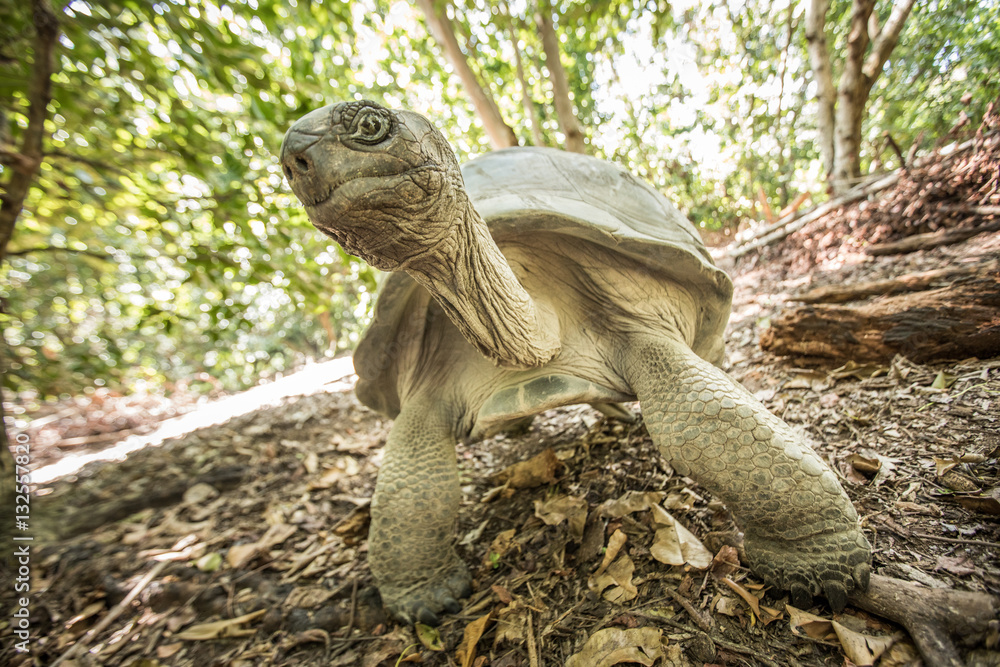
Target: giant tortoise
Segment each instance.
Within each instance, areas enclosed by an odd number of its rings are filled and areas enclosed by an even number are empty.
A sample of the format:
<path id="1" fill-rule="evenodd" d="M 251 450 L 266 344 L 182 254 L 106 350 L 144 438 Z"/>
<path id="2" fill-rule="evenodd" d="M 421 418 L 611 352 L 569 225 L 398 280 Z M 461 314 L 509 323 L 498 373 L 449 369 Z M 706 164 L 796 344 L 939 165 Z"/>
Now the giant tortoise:
<path id="1" fill-rule="evenodd" d="M 855 510 L 833 473 L 801 437 L 716 366 L 723 357 L 723 333 L 731 305 L 732 282 L 711 260 L 692 224 L 660 193 L 619 167 L 591 157 L 545 148 L 512 148 L 489 153 L 461 167 L 445 139 L 424 116 L 363 101 L 348 101 L 309 112 L 288 131 L 281 148 L 282 171 L 316 227 L 373 266 L 391 272 L 381 288 L 373 321 L 356 351 L 357 393 L 362 402 L 394 419 L 371 507 L 369 562 L 385 605 L 402 620 L 436 622 L 441 611 L 453 612 L 470 589 L 470 577 L 453 544 L 461 493 L 454 447 L 458 440 L 472 441 L 538 411 L 578 402 L 607 403 L 638 399 L 651 439 L 679 473 L 691 476 L 728 505 L 744 532 L 746 556 L 753 571 L 768 584 L 790 591 L 795 604 L 807 605 L 812 595 L 823 593 L 835 609 L 843 608 L 850 593 L 868 586 L 870 551 Z"/>

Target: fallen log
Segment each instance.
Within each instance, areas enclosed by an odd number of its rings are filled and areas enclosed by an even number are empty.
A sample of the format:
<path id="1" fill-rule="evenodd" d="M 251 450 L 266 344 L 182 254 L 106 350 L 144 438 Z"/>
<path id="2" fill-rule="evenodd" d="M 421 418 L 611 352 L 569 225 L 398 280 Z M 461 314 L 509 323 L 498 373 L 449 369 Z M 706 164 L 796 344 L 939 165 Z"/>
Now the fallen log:
<path id="1" fill-rule="evenodd" d="M 879 256 L 908 253 L 958 243 L 982 233 L 1000 230 L 1000 221 L 991 222 L 972 227 L 955 228 L 929 233 L 912 235 L 896 241 L 872 245 L 866 249 L 866 253 L 873 256 Z"/>
<path id="2" fill-rule="evenodd" d="M 859 307 L 816 305 L 797 307 L 781 313 L 761 335 L 761 348 L 778 355 L 836 360 L 871 361 L 890 361 L 897 353 L 918 362 L 950 358 L 1000 356 L 1000 272 L 991 272 L 985 276 L 959 281 L 945 288 L 917 293 L 883 297 Z"/>
<path id="3" fill-rule="evenodd" d="M 983 273 L 997 268 L 997 262 L 985 265 L 981 264 L 959 267 L 953 267 L 903 275 L 895 278 L 842 285 L 837 284 L 818 287 L 790 298 L 790 300 L 809 304 L 822 303 L 842 303 L 879 296 L 926 290 L 931 288 L 941 281 Z"/>

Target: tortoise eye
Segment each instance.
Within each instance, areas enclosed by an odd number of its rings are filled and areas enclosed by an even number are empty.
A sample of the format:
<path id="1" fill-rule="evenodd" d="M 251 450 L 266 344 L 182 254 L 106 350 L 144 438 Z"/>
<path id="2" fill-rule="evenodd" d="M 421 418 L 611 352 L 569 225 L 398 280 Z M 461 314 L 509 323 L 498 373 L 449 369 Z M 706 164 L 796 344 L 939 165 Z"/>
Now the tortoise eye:
<path id="1" fill-rule="evenodd" d="M 361 111 L 356 121 L 355 126 L 354 138 L 363 144 L 373 145 L 382 141 L 388 136 L 390 127 L 389 119 L 385 117 L 375 109 L 370 108 Z"/>

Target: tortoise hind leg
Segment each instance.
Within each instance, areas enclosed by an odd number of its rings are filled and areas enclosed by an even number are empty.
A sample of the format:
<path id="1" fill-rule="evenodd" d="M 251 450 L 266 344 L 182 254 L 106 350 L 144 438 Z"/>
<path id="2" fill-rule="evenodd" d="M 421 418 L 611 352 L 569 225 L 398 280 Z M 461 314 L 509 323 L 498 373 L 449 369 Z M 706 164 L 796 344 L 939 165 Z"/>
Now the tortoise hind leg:
<path id="1" fill-rule="evenodd" d="M 868 588 L 870 547 L 860 529 L 856 511 L 832 473 L 813 450 L 804 443 L 788 425 L 770 413 L 750 393 L 718 369 L 694 354 L 687 346 L 668 337 L 641 335 L 627 341 L 623 371 L 640 401 L 646 425 L 654 442 L 680 473 L 693 477 L 729 506 L 745 533 L 745 548 L 751 569 L 769 584 L 792 592 L 794 605 L 808 605 L 812 595 L 823 593 L 837 611 L 844 606 L 851 591 Z"/>
<path id="2" fill-rule="evenodd" d="M 471 592 L 468 570 L 455 551 L 454 542 L 455 528 L 461 497 L 455 451 L 454 427 L 435 405 L 406 405 L 396 419 L 390 432 L 371 507 L 371 525 L 369 537 L 369 563 L 385 605 L 396 616 L 406 621 L 438 624 L 441 611 L 455 612 L 461 609 L 458 600 Z"/>

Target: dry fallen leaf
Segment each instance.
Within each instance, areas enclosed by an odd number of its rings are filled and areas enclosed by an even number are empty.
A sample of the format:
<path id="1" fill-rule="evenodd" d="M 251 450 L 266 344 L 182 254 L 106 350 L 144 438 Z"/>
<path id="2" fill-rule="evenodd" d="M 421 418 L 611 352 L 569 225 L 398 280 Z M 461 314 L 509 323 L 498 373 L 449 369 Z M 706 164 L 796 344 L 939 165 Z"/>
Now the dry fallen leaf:
<path id="1" fill-rule="evenodd" d="M 493 540 L 484 557 L 484 564 L 492 567 L 498 565 L 500 560 L 509 552 L 519 546 L 514 537 L 516 533 L 516 529 L 509 529 L 498 534 Z"/>
<path id="2" fill-rule="evenodd" d="M 652 627 L 644 627 L 631 629 L 606 628 L 597 632 L 588 639 L 580 652 L 569 657 L 565 663 L 566 667 L 608 667 L 625 662 L 631 662 L 649 666 L 664 656 L 661 641 L 662 631 Z"/>
<path id="3" fill-rule="evenodd" d="M 712 565 L 714 555 L 706 549 L 698 538 L 675 519 L 660 506 L 653 506 L 653 513 L 654 523 L 664 526 L 656 531 L 653 545 L 650 551 L 654 558 L 666 564 L 677 565 L 687 564 L 696 569 L 706 569 Z"/>
<path id="4" fill-rule="evenodd" d="M 472 667 L 474 661 L 476 656 L 476 646 L 483 634 L 491 618 L 491 614 L 487 614 L 470 623 L 465 627 L 462 640 L 456 651 L 456 658 L 462 667 Z"/>
<path id="5" fill-rule="evenodd" d="M 759 618 L 761 616 L 760 609 L 759 599 L 739 584 L 728 578 L 726 578 L 722 581 L 741 597 L 750 607 L 754 615 Z"/>
<path id="6" fill-rule="evenodd" d="M 679 511 L 687 511 L 692 509 L 696 501 L 703 501 L 704 499 L 686 487 L 679 491 L 671 492 L 662 503 L 663 507 L 668 510 Z"/>
<path id="7" fill-rule="evenodd" d="M 892 645 L 887 652 L 883 654 L 879 663 L 879 667 L 912 667 L 922 664 L 919 653 L 915 646 L 905 638 L 903 638 Z"/>
<path id="8" fill-rule="evenodd" d="M 951 458 L 945 459 L 934 457 L 934 460 L 936 472 L 936 476 L 940 477 L 942 476 L 962 463 L 959 459 Z"/>
<path id="9" fill-rule="evenodd" d="M 334 526 L 333 533 L 341 538 L 347 545 L 352 546 L 357 544 L 367 538 L 370 524 L 370 504 L 365 504 L 354 509 Z"/>
<path id="10" fill-rule="evenodd" d="M 582 539 L 587 517 L 588 502 L 583 498 L 568 496 L 561 496 L 545 501 L 535 501 L 535 516 L 542 520 L 546 525 L 555 526 L 567 520 L 571 537 L 578 542 Z"/>
<path id="11" fill-rule="evenodd" d="M 529 460 L 518 463 L 505 469 L 496 475 L 496 480 L 501 484 L 506 483 L 512 488 L 531 488 L 554 483 L 556 479 L 555 473 L 563 465 L 557 457 L 553 449 L 549 448 Z"/>
<path id="12" fill-rule="evenodd" d="M 509 642 L 516 645 L 523 644 L 526 639 L 529 610 L 520 604 L 515 602 L 499 611 L 496 620 L 496 628 L 494 640 L 494 648 L 504 642 Z"/>
<path id="13" fill-rule="evenodd" d="M 509 605 L 513 600 L 513 596 L 506 588 L 499 584 L 492 584 L 491 589 L 497 596 L 502 603 Z"/>
<path id="14" fill-rule="evenodd" d="M 241 626 L 265 614 L 267 610 L 263 609 L 235 618 L 194 625 L 175 635 L 175 639 L 186 640 L 208 640 L 226 637 L 239 637 L 253 635 L 257 629 L 248 629 Z"/>
<path id="15" fill-rule="evenodd" d="M 599 506 L 598 511 L 602 516 L 610 518 L 619 518 L 628 514 L 648 510 L 662 501 L 665 494 L 661 492 L 648 492 L 628 491 L 618 498 L 606 501 Z"/>
<path id="16" fill-rule="evenodd" d="M 836 639 L 836 634 L 833 629 L 831 620 L 815 615 L 787 604 L 785 608 L 789 615 L 790 628 L 794 635 L 803 636 L 823 641 L 831 641 Z"/>
<path id="17" fill-rule="evenodd" d="M 975 567 L 968 556 L 951 557 L 945 556 L 939 556 L 933 571 L 938 571 L 943 570 L 958 576 L 966 576 L 976 573 Z"/>
<path id="18" fill-rule="evenodd" d="M 296 608 L 311 609 L 318 607 L 332 597 L 334 593 L 328 586 L 315 585 L 313 586 L 303 586 L 294 588 L 285 600 L 285 605 Z"/>
<path id="19" fill-rule="evenodd" d="M 908 513 L 921 515 L 934 516 L 940 516 L 941 512 L 937 507 L 933 507 L 922 505 L 915 503 L 901 500 L 895 503 L 896 508 Z"/>
<path id="20" fill-rule="evenodd" d="M 617 528 L 609 538 L 608 542 L 601 565 L 595 573 L 595 576 L 602 574 L 611 563 L 627 540 L 626 534 Z"/>
<path id="21" fill-rule="evenodd" d="M 235 569 L 240 568 L 251 560 L 258 553 L 259 549 L 257 543 L 233 545 L 229 550 L 226 559 L 230 566 Z"/>
<path id="22" fill-rule="evenodd" d="M 279 523 L 270 526 L 263 536 L 258 541 L 258 545 L 261 550 L 265 551 L 284 542 L 296 532 L 297 527 L 293 525 L 285 523 Z"/>
<path id="23" fill-rule="evenodd" d="M 980 495 L 957 496 L 953 499 L 968 510 L 996 516 L 1000 514 L 1000 486 L 985 492 Z"/>
<path id="24" fill-rule="evenodd" d="M 881 466 L 879 459 L 875 458 L 866 457 L 860 454 L 854 453 L 847 457 L 848 461 L 855 470 L 866 475 L 874 475 L 880 470 Z"/>
<path id="25" fill-rule="evenodd" d="M 737 549 L 729 545 L 723 545 L 713 559 L 711 565 L 711 572 L 714 578 L 721 580 L 736 572 L 740 569 L 740 563 Z"/>
<path id="26" fill-rule="evenodd" d="M 178 652 L 184 646 L 183 642 L 177 642 L 165 645 L 161 645 L 156 648 L 156 652 L 157 658 L 164 659 L 170 658 Z"/>
<path id="27" fill-rule="evenodd" d="M 834 630 L 847 657 L 858 667 L 869 667 L 874 665 L 875 660 L 895 642 L 896 638 L 892 636 L 883 636 L 875 637 L 856 632 L 835 621 L 831 621 Z"/>
<path id="28" fill-rule="evenodd" d="M 634 572 L 634 564 L 628 554 L 624 553 L 602 573 L 595 575 L 591 581 L 592 590 L 602 594 L 604 598 L 613 603 L 619 603 L 634 599 L 638 594 L 638 590 L 632 582 L 632 576 Z"/>
<path id="29" fill-rule="evenodd" d="M 719 596 L 714 602 L 713 608 L 716 612 L 733 617 L 743 617 L 745 614 L 745 606 L 738 602 L 736 598 L 732 598 L 723 596 Z"/>

